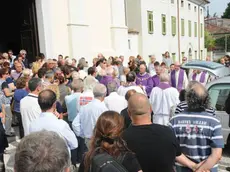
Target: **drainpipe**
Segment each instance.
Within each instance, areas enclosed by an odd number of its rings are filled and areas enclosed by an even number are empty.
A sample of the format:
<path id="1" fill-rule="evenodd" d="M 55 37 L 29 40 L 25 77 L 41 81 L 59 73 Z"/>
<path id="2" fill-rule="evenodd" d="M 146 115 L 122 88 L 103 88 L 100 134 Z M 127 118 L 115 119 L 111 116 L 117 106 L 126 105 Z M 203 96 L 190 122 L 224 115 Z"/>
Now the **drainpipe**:
<path id="1" fill-rule="evenodd" d="M 178 28 L 177 26 L 178 30 L 178 52 L 179 62 L 181 62 L 181 53 L 180 50 L 181 52 L 180 39 L 180 20 L 181 22 L 180 15 L 180 2 L 179 4 L 180 0 L 177 0 L 177 20 L 178 18 L 177 22 Z"/>

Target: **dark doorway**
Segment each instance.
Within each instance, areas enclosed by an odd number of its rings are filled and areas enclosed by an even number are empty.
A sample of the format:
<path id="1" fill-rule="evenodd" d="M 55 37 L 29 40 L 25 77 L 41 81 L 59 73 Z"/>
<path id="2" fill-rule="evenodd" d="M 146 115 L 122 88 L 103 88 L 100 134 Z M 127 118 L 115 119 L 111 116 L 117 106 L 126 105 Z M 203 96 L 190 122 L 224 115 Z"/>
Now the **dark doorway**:
<path id="1" fill-rule="evenodd" d="M 25 49 L 27 52 L 27 57 L 30 62 L 32 62 L 35 58 L 39 51 L 38 36 L 36 15 L 35 0 L 1 0 L 0 3 L 1 9 L 0 22 L 1 20 L 0 39 L 0 52 L 6 52 L 10 49 L 12 49 L 15 55 L 17 55 L 21 49 Z"/>

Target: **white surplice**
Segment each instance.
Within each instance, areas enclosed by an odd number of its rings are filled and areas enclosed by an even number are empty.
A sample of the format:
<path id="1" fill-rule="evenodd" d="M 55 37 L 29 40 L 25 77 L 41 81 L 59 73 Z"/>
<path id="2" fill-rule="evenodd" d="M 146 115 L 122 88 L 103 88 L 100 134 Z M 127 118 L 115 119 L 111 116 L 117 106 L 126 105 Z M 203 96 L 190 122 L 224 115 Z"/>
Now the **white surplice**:
<path id="1" fill-rule="evenodd" d="M 153 122 L 159 124 L 163 125 L 167 125 L 169 121 L 171 107 L 179 103 L 179 93 L 177 89 L 172 87 L 164 89 L 162 89 L 158 87 L 154 87 L 151 92 L 149 100 L 154 114 L 153 118 Z"/>
<path id="2" fill-rule="evenodd" d="M 106 106 L 109 110 L 115 111 L 119 113 L 124 109 L 127 107 L 127 102 L 125 98 L 123 97 L 125 96 L 121 96 L 116 93 L 118 92 L 111 92 L 109 96 L 105 97 L 104 102 Z"/>

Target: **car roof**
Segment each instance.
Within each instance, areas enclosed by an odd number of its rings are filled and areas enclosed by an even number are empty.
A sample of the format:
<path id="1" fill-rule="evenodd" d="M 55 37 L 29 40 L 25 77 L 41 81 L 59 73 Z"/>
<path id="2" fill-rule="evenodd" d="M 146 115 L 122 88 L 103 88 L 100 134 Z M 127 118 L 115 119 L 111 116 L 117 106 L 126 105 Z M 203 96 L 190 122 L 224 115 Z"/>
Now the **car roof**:
<path id="1" fill-rule="evenodd" d="M 209 61 L 193 60 L 195 61 L 191 61 L 182 65 L 181 68 L 186 69 L 196 69 L 203 70 L 207 71 L 212 74 L 219 77 L 222 77 L 230 75 L 230 68 L 226 67 L 223 65 L 219 63 Z"/>
<path id="2" fill-rule="evenodd" d="M 208 90 L 211 86 L 218 84 L 230 84 L 230 76 L 226 76 L 226 77 L 219 78 L 215 80 L 214 80 L 211 82 L 207 83 L 207 85 L 205 86 Z"/>

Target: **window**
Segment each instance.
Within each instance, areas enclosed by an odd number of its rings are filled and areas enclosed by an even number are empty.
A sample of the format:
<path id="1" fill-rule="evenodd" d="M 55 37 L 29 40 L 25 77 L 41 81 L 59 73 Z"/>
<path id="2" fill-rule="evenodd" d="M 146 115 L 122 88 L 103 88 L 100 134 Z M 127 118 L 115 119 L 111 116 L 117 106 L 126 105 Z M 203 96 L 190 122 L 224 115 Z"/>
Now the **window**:
<path id="1" fill-rule="evenodd" d="M 194 36 L 197 37 L 197 22 L 195 22 L 194 25 Z"/>
<path id="2" fill-rule="evenodd" d="M 203 35 L 203 24 L 201 22 L 200 30 L 200 34 L 202 35 L 200 35 L 202 39 Z"/>
<path id="3" fill-rule="evenodd" d="M 130 50 L 131 48 L 131 42 L 129 38 L 128 42 L 128 46 Z"/>
<path id="4" fill-rule="evenodd" d="M 181 52 L 182 59 L 184 56 L 185 58 L 185 52 Z"/>
<path id="5" fill-rule="evenodd" d="M 162 14 L 162 34 L 165 35 L 166 35 L 166 15 L 164 14 Z"/>
<path id="6" fill-rule="evenodd" d="M 198 11 L 197 10 L 197 7 L 195 5 L 194 7 L 194 12 Z"/>
<path id="7" fill-rule="evenodd" d="M 172 26 L 172 35 L 175 36 L 176 34 L 176 17 L 172 16 L 171 18 Z"/>
<path id="8" fill-rule="evenodd" d="M 189 2 L 188 7 L 188 9 L 191 10 L 191 4 Z"/>
<path id="9" fill-rule="evenodd" d="M 203 60 L 203 50 L 201 50 L 200 55 L 200 60 Z"/>
<path id="10" fill-rule="evenodd" d="M 153 12 L 151 11 L 147 11 L 148 19 L 148 32 L 149 34 L 153 34 L 154 31 L 153 26 Z"/>
<path id="11" fill-rule="evenodd" d="M 212 86 L 209 91 L 209 93 L 211 100 L 210 99 L 211 103 L 211 106 L 215 108 L 216 108 L 217 111 L 224 111 L 225 109 L 225 102 L 228 97 L 230 90 L 230 85 L 228 84 L 219 84 Z"/>
<path id="12" fill-rule="evenodd" d="M 184 19 L 181 19 L 181 36 L 185 36 L 185 26 Z"/>
<path id="13" fill-rule="evenodd" d="M 174 0 L 171 0 L 171 3 L 174 4 Z"/>
<path id="14" fill-rule="evenodd" d="M 176 53 L 172 53 L 172 58 L 173 62 L 176 62 Z"/>
<path id="15" fill-rule="evenodd" d="M 201 16 L 203 11 L 201 8 L 200 10 Z"/>
<path id="16" fill-rule="evenodd" d="M 198 59 L 197 52 L 196 50 L 195 53 L 195 59 Z"/>
<path id="17" fill-rule="evenodd" d="M 191 29 L 192 25 L 191 27 L 191 21 L 189 19 L 188 24 L 188 33 L 190 38 L 192 35 L 192 27 Z"/>
<path id="18" fill-rule="evenodd" d="M 185 1 L 181 0 L 181 7 L 184 7 L 184 2 Z"/>

